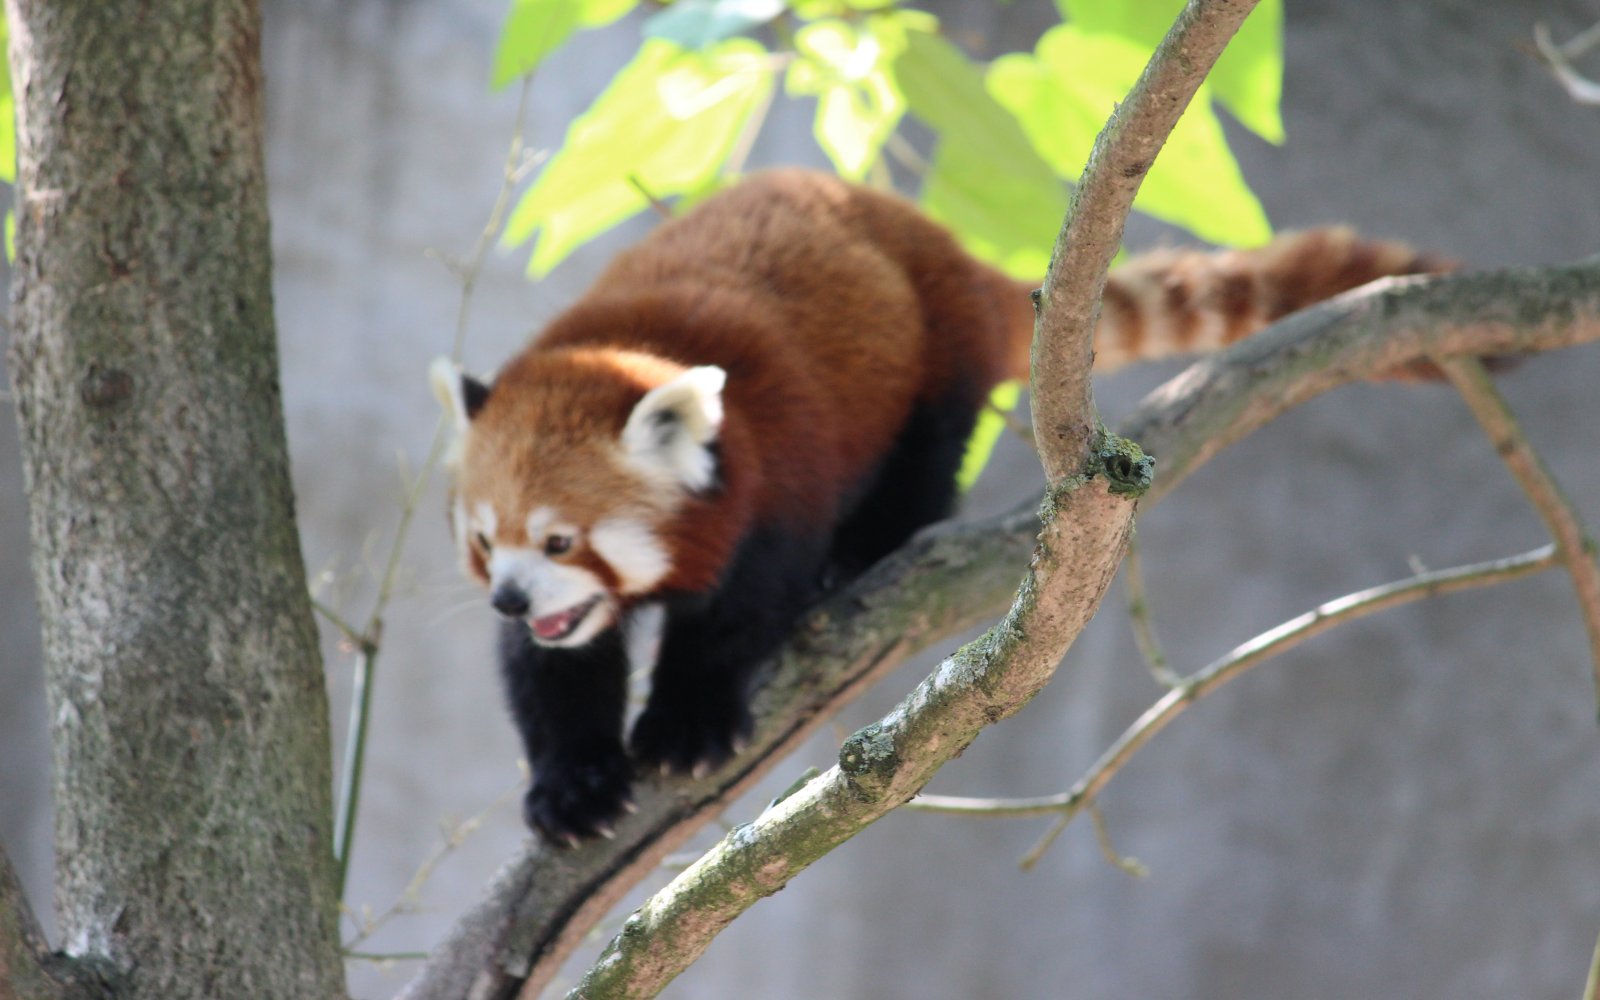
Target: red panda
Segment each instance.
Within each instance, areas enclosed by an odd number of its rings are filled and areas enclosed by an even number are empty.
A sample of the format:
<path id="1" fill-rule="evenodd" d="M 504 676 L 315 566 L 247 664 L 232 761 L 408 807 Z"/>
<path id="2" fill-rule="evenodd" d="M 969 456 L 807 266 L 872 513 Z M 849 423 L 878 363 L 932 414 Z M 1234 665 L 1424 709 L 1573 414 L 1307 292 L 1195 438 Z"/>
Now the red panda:
<path id="1" fill-rule="evenodd" d="M 502 616 L 501 659 L 508 698 L 535 774 L 523 811 L 530 826 L 558 845 L 609 832 L 627 808 L 634 765 L 697 774 L 726 762 L 751 732 L 747 698 L 754 670 L 826 587 L 848 579 L 951 510 L 965 441 L 992 386 L 1026 374 L 1033 319 L 1028 287 L 979 262 L 907 202 L 821 174 L 780 169 L 754 175 L 667 223 L 613 261 L 590 290 L 486 383 L 436 361 L 434 385 L 458 426 L 451 520 L 463 562 Z M 1434 268 L 1433 263 L 1400 245 L 1358 241 L 1346 231 L 1320 230 L 1281 239 L 1262 249 L 1215 254 L 1169 252 L 1136 259 L 1108 280 L 1096 348 L 1102 367 L 1160 354 L 1215 348 L 1295 309 L 1380 276 Z M 653 669 L 651 693 L 624 746 L 623 727 L 630 653 Z"/>

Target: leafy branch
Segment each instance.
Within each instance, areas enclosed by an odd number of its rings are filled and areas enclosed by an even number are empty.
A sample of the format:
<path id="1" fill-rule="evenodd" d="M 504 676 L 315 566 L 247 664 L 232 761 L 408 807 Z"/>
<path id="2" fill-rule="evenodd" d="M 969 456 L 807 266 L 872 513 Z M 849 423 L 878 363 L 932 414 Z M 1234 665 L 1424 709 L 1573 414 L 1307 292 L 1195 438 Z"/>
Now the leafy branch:
<path id="1" fill-rule="evenodd" d="M 884 154 L 919 165 L 922 209 L 951 228 L 970 251 L 1024 278 L 1037 277 L 1097 130 L 1140 74 L 1175 6 L 1173 0 L 1059 1 L 1063 22 L 1046 31 L 1032 51 L 1007 53 L 982 66 L 941 35 L 937 17 L 887 0 L 697 0 L 668 6 L 640 23 L 641 43 L 635 56 L 572 124 L 561 147 L 519 201 L 504 235 L 507 246 L 532 245 L 528 272 L 542 277 L 585 242 L 652 205 L 650 199 L 697 198 L 738 173 L 781 83 L 787 98 L 815 101 L 814 136 L 841 176 L 885 182 Z M 1185 161 L 1156 167 L 1140 193 L 1139 209 L 1214 242 L 1255 245 L 1271 235 L 1267 220 L 1231 153 L 1214 106 L 1221 106 L 1261 138 L 1281 143 L 1282 0 L 1263 0 L 1177 127 Z M 493 80 L 498 87 L 527 72 L 586 29 L 609 25 L 636 6 L 635 0 L 514 0 L 496 53 Z M 915 151 L 902 132 L 908 116 L 935 135 L 932 156 Z"/>

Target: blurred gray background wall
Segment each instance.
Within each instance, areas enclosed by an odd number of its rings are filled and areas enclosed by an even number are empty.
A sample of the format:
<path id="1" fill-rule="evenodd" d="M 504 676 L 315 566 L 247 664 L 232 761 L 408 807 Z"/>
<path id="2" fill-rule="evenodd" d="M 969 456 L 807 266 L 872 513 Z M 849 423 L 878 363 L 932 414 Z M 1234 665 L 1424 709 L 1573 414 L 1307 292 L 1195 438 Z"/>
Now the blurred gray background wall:
<path id="1" fill-rule="evenodd" d="M 1087 822 L 1071 829 L 1035 872 L 1015 866 L 1044 821 L 968 821 L 908 813 L 888 817 L 740 921 L 666 995 L 679 998 L 1124 998 L 1575 997 L 1600 928 L 1600 753 L 1583 637 L 1565 581 L 1552 574 L 1504 588 L 1452 597 L 1351 625 L 1241 679 L 1162 734 L 1106 792 L 1103 808 L 1116 846 L 1152 869 L 1137 882 L 1102 860 Z M 516 99 L 485 87 L 504 0 L 266 0 L 270 165 L 285 392 L 307 562 L 337 579 L 328 599 L 361 616 L 396 518 L 400 460 L 419 461 L 436 419 L 424 369 L 451 340 L 459 285 L 430 253 L 464 254 L 493 201 Z M 1287 13 L 1286 146 L 1274 149 L 1235 129 L 1246 172 L 1279 228 L 1342 221 L 1490 266 L 1565 261 L 1600 244 L 1600 110 L 1574 107 L 1524 50 L 1536 19 L 1564 38 L 1600 17 L 1596 2 L 1293 0 Z M 1157 622 L 1179 668 L 1193 670 L 1248 637 L 1331 597 L 1407 574 L 1411 560 L 1438 567 L 1532 548 L 1544 540 L 1538 523 L 1448 388 L 1362 385 L 1319 400 L 1222 456 L 1139 524 Z M 384 911 L 441 840 L 440 825 L 490 808 L 484 826 L 448 857 L 422 892 L 422 912 L 393 919 L 364 948 L 385 952 L 427 948 L 522 837 L 514 805 L 491 805 L 517 785 L 515 742 L 492 675 L 488 609 L 454 572 L 436 488 L 422 510 L 384 646 L 350 901 Z M 934 792 L 1030 796 L 1064 788 L 1158 692 L 1146 675 L 1114 598 L 1042 697 L 939 776 Z M 0 409 L 0 837 L 42 909 L 50 910 L 46 728 L 15 431 Z M 1501 383 L 1590 523 L 1600 523 L 1600 347 L 1528 361 Z M 493 256 L 474 302 L 466 360 L 489 369 L 578 290 L 635 226 L 534 285 L 522 279 L 520 257 Z M 539 72 L 528 120 L 532 145 L 549 147 L 631 50 L 634 22 L 581 39 Z M 932 5 L 981 49 L 1026 46 L 1051 17 L 1042 0 Z M 756 162 L 815 162 L 807 109 L 779 110 L 757 149 Z M 971 503 L 978 513 L 1007 506 L 1038 485 L 1036 465 L 1012 447 Z M 845 733 L 883 712 L 927 667 L 909 666 L 847 711 L 836 728 Z M 1115 418 L 1175 367 L 1104 379 L 1099 402 Z M 357 996 L 387 996 L 406 978 L 406 962 L 355 968 Z M 330 633 L 326 648 L 337 728 L 348 700 L 349 660 Z M 829 735 L 777 769 L 774 789 L 835 754 Z M 730 810 L 733 821 L 752 816 L 771 788 Z M 1129 232 L 1135 247 L 1164 235 L 1146 223 Z"/>

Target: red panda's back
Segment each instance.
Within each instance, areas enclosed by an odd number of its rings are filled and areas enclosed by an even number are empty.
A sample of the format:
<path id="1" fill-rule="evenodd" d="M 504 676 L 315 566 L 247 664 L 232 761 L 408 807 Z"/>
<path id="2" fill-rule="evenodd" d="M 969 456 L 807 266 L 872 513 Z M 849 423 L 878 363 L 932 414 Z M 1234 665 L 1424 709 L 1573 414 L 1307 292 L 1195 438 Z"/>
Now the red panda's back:
<path id="1" fill-rule="evenodd" d="M 775 453 L 827 451 L 835 460 L 828 479 L 860 477 L 884 454 L 916 401 L 938 399 L 958 380 L 981 392 L 1006 375 L 1018 323 L 1025 344 L 1031 311 L 1019 286 L 966 255 L 946 232 L 900 198 L 853 186 L 833 176 L 795 170 L 775 170 L 755 175 L 662 226 L 614 260 L 574 312 L 629 301 L 662 314 L 647 320 L 640 316 L 628 335 L 648 342 L 654 322 L 687 364 L 720 364 L 731 372 L 726 392 L 732 409 L 744 404 L 756 420 L 769 419 L 758 432 Z"/>

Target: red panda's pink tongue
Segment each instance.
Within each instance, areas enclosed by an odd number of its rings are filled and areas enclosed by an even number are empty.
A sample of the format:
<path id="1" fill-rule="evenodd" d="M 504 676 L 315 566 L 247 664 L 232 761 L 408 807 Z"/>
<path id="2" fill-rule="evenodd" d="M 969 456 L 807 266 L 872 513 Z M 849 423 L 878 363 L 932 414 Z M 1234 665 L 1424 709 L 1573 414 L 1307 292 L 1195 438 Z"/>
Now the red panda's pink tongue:
<path id="1" fill-rule="evenodd" d="M 550 639 L 557 638 L 563 634 L 569 626 L 577 609 L 570 609 L 553 615 L 532 619 L 530 624 L 535 633 L 542 638 Z"/>
<path id="2" fill-rule="evenodd" d="M 592 599 L 585 602 L 548 616 L 530 619 L 529 624 L 538 637 L 545 639 L 559 639 L 571 631 L 575 625 L 595 604 L 596 600 Z"/>

